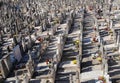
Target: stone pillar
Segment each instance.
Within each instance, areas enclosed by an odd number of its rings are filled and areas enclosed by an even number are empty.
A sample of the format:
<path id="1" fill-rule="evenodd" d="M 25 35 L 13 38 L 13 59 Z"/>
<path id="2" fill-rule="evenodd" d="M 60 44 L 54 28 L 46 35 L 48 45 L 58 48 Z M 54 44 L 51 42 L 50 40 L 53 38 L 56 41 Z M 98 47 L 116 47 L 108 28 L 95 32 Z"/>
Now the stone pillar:
<path id="1" fill-rule="evenodd" d="M 78 68 L 80 68 L 80 55 L 78 55 L 76 56 L 77 64 Z"/>
<path id="2" fill-rule="evenodd" d="M 15 80 L 16 80 L 15 83 L 20 83 L 20 80 L 16 75 Z"/>
<path id="3" fill-rule="evenodd" d="M 108 53 L 104 52 L 104 56 L 105 66 L 105 73 L 108 74 L 108 67 L 107 58 L 106 60 L 107 56 L 107 54 Z"/>
<path id="4" fill-rule="evenodd" d="M 44 22 L 43 24 L 42 28 L 43 26 L 43 31 L 47 30 L 46 29 L 46 24 Z"/>
<path id="5" fill-rule="evenodd" d="M 54 58 L 55 63 L 58 63 L 58 55 L 56 55 L 58 54 L 54 55 L 53 60 Z"/>
<path id="6" fill-rule="evenodd" d="M 51 77 L 51 83 L 54 83 L 55 79 L 55 70 L 53 61 L 52 60 L 51 71 L 51 75 L 52 79 Z"/>
<path id="7" fill-rule="evenodd" d="M 29 44 L 28 46 L 29 50 L 32 46 L 32 42 L 31 35 L 29 33 L 29 39 L 28 44 Z"/>
<path id="8" fill-rule="evenodd" d="M 10 71 L 12 67 L 12 63 L 10 59 L 10 55 L 7 55 L 3 57 L 3 59 L 8 70 L 10 73 Z"/>
<path id="9" fill-rule="evenodd" d="M 61 60 L 60 49 L 60 44 L 57 45 L 58 47 L 56 51 L 56 53 L 58 57 L 57 56 L 59 62 Z"/>
<path id="10" fill-rule="evenodd" d="M 42 33 L 42 26 L 40 26 L 40 31 L 38 32 Z"/>
<path id="11" fill-rule="evenodd" d="M 17 39 L 16 36 L 13 36 L 14 45 L 17 45 L 18 41 L 17 43 Z"/>
<path id="12" fill-rule="evenodd" d="M 22 42 L 23 52 L 27 51 L 26 50 L 25 39 L 26 38 L 22 37 Z"/>
<path id="13" fill-rule="evenodd" d="M 6 78 L 9 72 L 5 63 L 3 59 L 1 59 L 0 62 L 0 70 L 3 78 Z"/>
<path id="14" fill-rule="evenodd" d="M 32 73 L 30 70 L 31 67 L 30 66 L 28 62 L 26 65 L 26 68 L 28 72 L 28 76 L 32 77 L 31 76 L 31 72 Z"/>
<path id="15" fill-rule="evenodd" d="M 77 70 L 76 73 L 76 83 L 80 83 L 80 77 L 79 76 L 80 74 Z"/>
<path id="16" fill-rule="evenodd" d="M 115 36 L 117 36 L 114 30 L 115 29 L 112 29 L 113 33 L 113 34 L 114 39 L 113 37 L 114 40 L 115 45 L 117 42 L 117 37 Z"/>
<path id="17" fill-rule="evenodd" d="M 117 47 L 119 44 L 120 37 L 118 32 L 117 39 Z"/>
<path id="18" fill-rule="evenodd" d="M 61 42 L 61 38 L 59 37 L 56 39 L 58 40 L 58 44 L 62 43 Z"/>
<path id="19" fill-rule="evenodd" d="M 29 78 L 27 74 L 26 73 L 23 79 L 23 82 L 21 83 L 29 83 Z"/>
<path id="20" fill-rule="evenodd" d="M 32 61 L 31 53 L 29 49 L 28 51 L 29 61 Z"/>
<path id="21" fill-rule="evenodd" d="M 71 73 L 69 76 L 69 80 L 70 82 L 68 83 L 73 83 L 73 78 Z"/>
<path id="22" fill-rule="evenodd" d="M 37 50 L 37 56 L 39 59 L 40 61 L 41 58 L 40 53 L 41 55 L 40 48 L 41 50 L 41 45 L 39 43 L 39 47 L 35 50 Z"/>
<path id="23" fill-rule="evenodd" d="M 110 29 L 112 29 L 113 25 L 113 21 L 111 19 L 110 21 Z"/>

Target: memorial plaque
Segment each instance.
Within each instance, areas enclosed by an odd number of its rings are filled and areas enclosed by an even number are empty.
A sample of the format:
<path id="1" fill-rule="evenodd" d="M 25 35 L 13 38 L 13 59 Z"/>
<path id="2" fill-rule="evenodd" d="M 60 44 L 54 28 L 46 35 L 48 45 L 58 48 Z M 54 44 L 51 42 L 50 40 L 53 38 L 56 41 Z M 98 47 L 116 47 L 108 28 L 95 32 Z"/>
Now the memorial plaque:
<path id="1" fill-rule="evenodd" d="M 13 50 L 13 53 L 15 58 L 15 60 L 16 58 L 19 63 L 21 59 L 22 58 L 20 48 L 18 44 Z"/>

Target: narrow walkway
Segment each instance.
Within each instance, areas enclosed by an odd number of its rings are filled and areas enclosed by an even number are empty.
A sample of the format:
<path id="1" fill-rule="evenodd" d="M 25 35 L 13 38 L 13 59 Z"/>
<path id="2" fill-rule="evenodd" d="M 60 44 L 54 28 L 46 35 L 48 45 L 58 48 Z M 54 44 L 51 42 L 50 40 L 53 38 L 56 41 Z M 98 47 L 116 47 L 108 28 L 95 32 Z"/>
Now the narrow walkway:
<path id="1" fill-rule="evenodd" d="M 97 77 L 102 75 L 103 73 L 101 69 L 103 69 L 100 67 L 102 67 L 97 60 L 92 60 L 92 56 L 90 56 L 98 51 L 98 46 L 97 48 L 98 43 L 97 42 L 93 43 L 91 42 L 91 38 L 92 40 L 95 36 L 95 32 L 93 28 L 94 26 L 94 20 L 92 14 L 88 13 L 86 14 L 85 15 L 84 21 L 83 40 L 83 53 L 82 57 L 81 70 L 81 83 L 95 83 L 95 79 L 97 79 Z"/>
<path id="2" fill-rule="evenodd" d="M 76 60 L 76 56 L 78 55 L 78 52 L 74 52 L 75 45 L 73 45 L 73 41 L 75 40 L 79 40 L 78 39 L 77 35 L 76 37 L 68 37 L 66 42 L 65 45 L 63 53 L 63 56 L 61 57 L 63 57 L 59 65 L 56 77 L 56 83 L 70 83 L 70 77 L 69 79 L 70 75 L 71 74 L 73 78 L 73 82 L 76 83 L 75 78 L 76 76 L 77 66 L 76 62 L 74 65 L 73 61 Z"/>
<path id="3" fill-rule="evenodd" d="M 77 72 L 79 75 L 80 69 L 79 69 L 76 61 L 77 55 L 79 55 L 79 52 L 76 52 L 75 48 L 76 48 L 74 44 L 74 41 L 79 40 L 80 30 L 80 24 L 79 26 L 80 20 L 82 18 L 77 17 L 79 18 L 75 18 L 74 23 L 75 24 L 71 27 L 70 32 L 68 35 L 68 37 L 66 39 L 65 45 L 64 47 L 62 59 L 59 65 L 58 64 L 58 69 L 56 75 L 56 79 L 55 83 L 78 83 L 78 80 L 76 80 L 77 76 Z"/>

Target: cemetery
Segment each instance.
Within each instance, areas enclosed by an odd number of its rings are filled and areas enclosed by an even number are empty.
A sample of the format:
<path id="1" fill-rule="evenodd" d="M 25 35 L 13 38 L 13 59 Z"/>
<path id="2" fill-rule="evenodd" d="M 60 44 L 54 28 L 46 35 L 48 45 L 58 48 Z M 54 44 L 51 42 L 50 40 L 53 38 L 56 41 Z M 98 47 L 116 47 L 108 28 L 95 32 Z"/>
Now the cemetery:
<path id="1" fill-rule="evenodd" d="M 0 83 L 120 83 L 120 0 L 0 0 Z"/>

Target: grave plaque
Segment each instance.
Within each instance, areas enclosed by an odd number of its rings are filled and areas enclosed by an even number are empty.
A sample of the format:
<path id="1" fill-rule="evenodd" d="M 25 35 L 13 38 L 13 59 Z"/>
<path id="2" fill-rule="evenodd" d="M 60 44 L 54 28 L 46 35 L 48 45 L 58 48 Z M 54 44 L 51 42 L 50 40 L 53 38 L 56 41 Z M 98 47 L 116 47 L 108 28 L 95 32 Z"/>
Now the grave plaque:
<path id="1" fill-rule="evenodd" d="M 18 63 L 20 61 L 22 57 L 21 54 L 19 45 L 18 45 L 13 49 L 13 53 L 16 60 L 17 58 Z"/>

